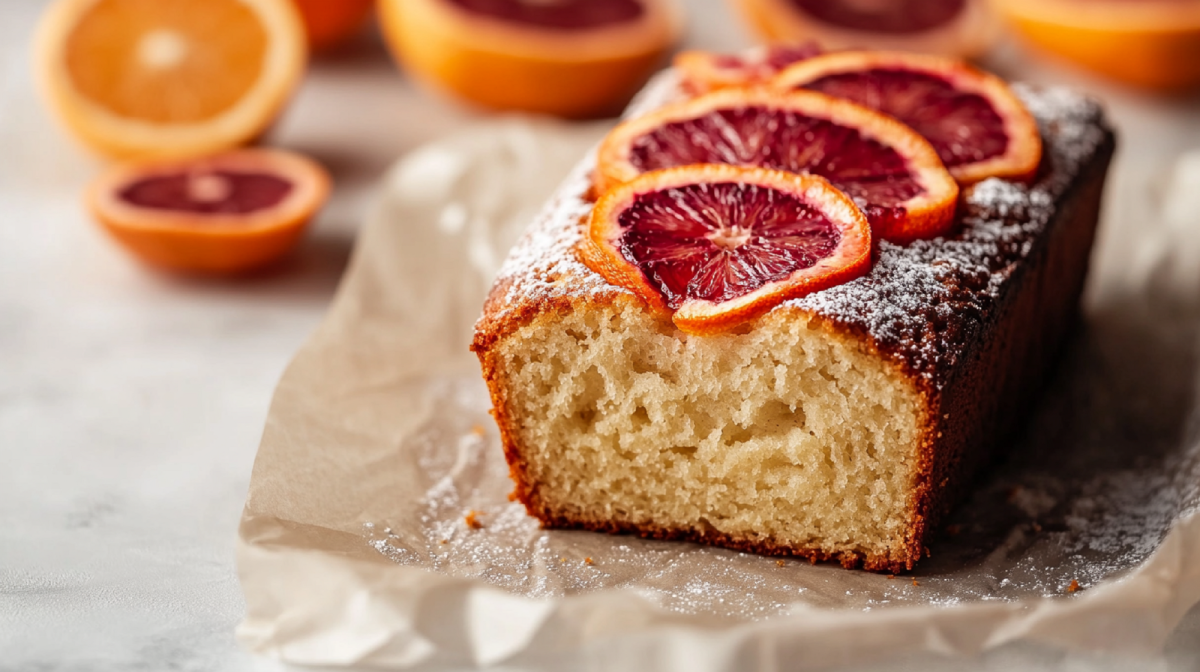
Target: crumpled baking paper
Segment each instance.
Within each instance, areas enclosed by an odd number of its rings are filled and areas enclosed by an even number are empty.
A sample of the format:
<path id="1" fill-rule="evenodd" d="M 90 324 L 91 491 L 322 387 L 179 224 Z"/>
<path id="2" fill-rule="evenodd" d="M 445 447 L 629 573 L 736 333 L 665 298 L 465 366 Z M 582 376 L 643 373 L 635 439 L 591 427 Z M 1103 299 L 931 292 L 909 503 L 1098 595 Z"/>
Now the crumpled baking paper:
<path id="1" fill-rule="evenodd" d="M 912 575 L 890 577 L 693 545 L 570 531 L 544 531 L 506 496 L 511 487 L 476 361 L 467 348 L 484 297 L 503 256 L 562 177 L 604 130 L 511 120 L 492 123 L 417 151 L 390 170 L 329 315 L 288 368 L 274 395 L 240 528 L 239 567 L 248 609 L 238 637 L 252 650 L 298 664 L 392 668 L 501 665 L 526 669 L 724 670 L 810 669 L 914 652 L 972 653 L 1020 640 L 1073 648 L 1132 653 L 1155 651 L 1200 595 L 1200 444 L 1197 440 L 1195 276 L 1200 265 L 1200 242 L 1191 230 L 1200 208 L 1194 197 L 1200 159 L 1184 157 L 1152 226 L 1139 221 L 1137 263 L 1095 268 L 1084 319 L 1024 435 L 1001 463 L 988 471 Z M 1129 232 L 1110 220 L 1105 243 L 1119 245 Z"/>

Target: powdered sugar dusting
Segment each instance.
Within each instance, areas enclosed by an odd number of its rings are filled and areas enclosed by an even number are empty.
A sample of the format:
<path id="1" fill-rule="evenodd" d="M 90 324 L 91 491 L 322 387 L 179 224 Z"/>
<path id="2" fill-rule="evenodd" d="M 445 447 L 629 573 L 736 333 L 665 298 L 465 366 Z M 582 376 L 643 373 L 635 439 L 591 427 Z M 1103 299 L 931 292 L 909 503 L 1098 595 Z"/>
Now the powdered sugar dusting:
<path id="1" fill-rule="evenodd" d="M 905 246 L 880 242 L 878 259 L 867 276 L 781 305 L 774 310 L 808 310 L 866 335 L 883 351 L 899 358 L 913 374 L 923 377 L 933 388 L 942 388 L 973 334 L 982 329 L 1020 262 L 1033 252 L 1070 180 L 1105 141 L 1108 132 L 1098 103 L 1065 89 L 1042 89 L 1019 85 L 1014 88 L 1037 120 L 1044 139 L 1043 170 L 1030 186 L 990 178 L 966 190 L 960 213 L 961 226 L 949 237 L 918 241 Z M 502 268 L 489 311 L 478 327 L 494 326 L 509 317 L 513 307 L 560 298 L 577 299 L 629 292 L 611 284 L 579 262 L 575 250 L 592 203 L 586 200 L 595 156 L 590 155 L 576 168 Z M 678 76 L 669 71 L 656 79 L 630 108 L 630 115 L 642 114 L 681 96 Z"/>

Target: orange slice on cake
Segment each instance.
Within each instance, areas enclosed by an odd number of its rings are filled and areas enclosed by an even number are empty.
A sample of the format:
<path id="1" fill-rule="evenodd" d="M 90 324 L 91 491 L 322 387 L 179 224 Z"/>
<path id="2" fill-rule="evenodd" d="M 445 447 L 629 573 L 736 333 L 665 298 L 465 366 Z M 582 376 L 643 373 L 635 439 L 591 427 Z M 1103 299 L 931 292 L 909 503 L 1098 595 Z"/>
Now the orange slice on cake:
<path id="1" fill-rule="evenodd" d="M 693 165 L 646 173 L 604 195 L 594 208 L 580 254 L 587 265 L 611 282 L 630 289 L 657 310 L 669 315 L 678 328 L 688 333 L 703 334 L 727 330 L 760 315 L 784 301 L 852 280 L 868 272 L 871 258 L 871 227 L 855 204 L 821 177 L 763 169 L 724 165 Z"/>
<path id="2" fill-rule="evenodd" d="M 39 80 L 53 109 L 77 137 L 97 150 L 116 156 L 175 157 L 205 154 L 245 143 L 262 133 L 278 114 L 301 77 L 306 63 L 306 46 L 302 23 L 290 0 L 59 0 L 46 12 L 37 35 L 35 56 Z"/>
<path id="3" fill-rule="evenodd" d="M 1191 0 L 993 0 L 996 6 L 1030 42 L 1041 48 L 1115 80 L 1156 90 L 1181 90 L 1200 85 L 1200 2 Z"/>
<path id="4" fill-rule="evenodd" d="M 680 52 L 674 59 L 674 66 L 680 72 L 683 85 L 690 93 L 700 94 L 719 89 L 740 86 L 754 86 L 768 83 L 785 68 L 797 62 L 819 55 L 823 51 L 814 41 L 794 44 L 779 44 L 754 48 L 742 54 L 724 54 L 695 50 Z"/>
<path id="5" fill-rule="evenodd" d="M 663 109 L 619 125 L 600 146 L 595 180 L 597 193 L 603 193 L 645 172 L 685 165 L 723 163 L 819 175 L 850 196 L 863 209 L 877 237 L 899 243 L 942 235 L 953 225 L 958 186 L 927 141 L 897 120 L 852 103 L 814 92 L 753 89 L 723 89 Z"/>
<path id="6" fill-rule="evenodd" d="M 1037 173 L 1042 151 L 1041 136 L 1033 117 L 1005 82 L 958 59 L 905 53 L 863 51 L 827 54 L 788 66 L 773 82 L 779 90 L 807 89 L 842 98 L 885 113 L 917 131 L 932 144 L 944 164 L 961 183 L 969 184 L 991 177 L 1030 181 Z"/>
<path id="7" fill-rule="evenodd" d="M 731 0 L 759 37 L 769 42 L 814 40 L 828 49 L 864 48 L 891 49 L 971 57 L 979 55 L 991 46 L 998 34 L 996 22 L 985 0 Z"/>
<path id="8" fill-rule="evenodd" d="M 416 77 L 474 103 L 496 109 L 532 111 L 570 117 L 584 117 L 618 112 L 653 72 L 671 44 L 679 37 L 681 21 L 674 0 L 555 0 L 550 2 L 523 0 L 379 0 L 379 12 L 384 33 L 397 60 Z"/>
<path id="9" fill-rule="evenodd" d="M 141 162 L 115 166 L 95 180 L 87 192 L 87 205 L 94 216 L 122 245 L 153 266 L 190 273 L 231 274 L 255 269 L 281 257 L 301 238 L 305 225 L 326 200 L 331 185 L 327 174 L 320 166 L 303 156 L 278 150 L 243 149 L 194 160 Z"/>

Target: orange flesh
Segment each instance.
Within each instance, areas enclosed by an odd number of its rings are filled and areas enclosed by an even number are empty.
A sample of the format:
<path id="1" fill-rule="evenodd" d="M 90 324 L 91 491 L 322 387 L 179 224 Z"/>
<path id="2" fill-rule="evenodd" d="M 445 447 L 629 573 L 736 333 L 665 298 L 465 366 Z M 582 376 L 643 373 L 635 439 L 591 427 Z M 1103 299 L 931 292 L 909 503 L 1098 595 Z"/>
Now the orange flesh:
<path id="1" fill-rule="evenodd" d="M 255 13 L 237 0 L 207 0 L 202 3 L 185 0 L 100 0 L 76 25 L 66 41 L 66 69 L 80 93 L 116 115 L 157 123 L 190 123 L 208 120 L 227 110 L 244 97 L 260 75 L 269 40 Z"/>

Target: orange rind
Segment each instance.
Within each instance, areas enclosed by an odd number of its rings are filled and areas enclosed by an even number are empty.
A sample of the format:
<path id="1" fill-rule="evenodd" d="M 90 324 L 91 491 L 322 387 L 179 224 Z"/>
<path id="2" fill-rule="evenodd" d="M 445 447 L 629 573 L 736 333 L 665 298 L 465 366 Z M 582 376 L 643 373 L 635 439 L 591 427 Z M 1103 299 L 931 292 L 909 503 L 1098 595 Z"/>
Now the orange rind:
<path id="1" fill-rule="evenodd" d="M 307 50 L 301 21 L 290 0 L 58 0 L 45 12 L 35 39 L 36 76 L 51 107 L 79 140 L 100 152 L 118 157 L 165 158 L 203 155 L 249 142 L 263 132 L 278 115 L 299 81 L 305 66 Z"/>
<path id="2" fill-rule="evenodd" d="M 1200 2 L 1181 0 L 1087 0 L 992 0 L 996 7 L 1028 41 L 1040 48 L 1114 80 L 1152 90 L 1177 91 L 1200 86 Z"/>
<path id="3" fill-rule="evenodd" d="M 709 334 L 727 331 L 768 311 L 783 302 L 847 282 L 868 273 L 871 261 L 871 228 L 853 202 L 821 177 L 728 165 L 694 165 L 646 173 L 606 193 L 594 208 L 580 254 L 585 263 L 612 283 L 630 289 L 655 311 L 669 318 L 681 331 L 693 334 Z"/>
<path id="4" fill-rule="evenodd" d="M 193 160 L 122 163 L 113 167 L 96 179 L 87 190 L 86 206 L 99 223 L 129 250 L 152 266 L 180 272 L 199 274 L 236 274 L 262 267 L 287 253 L 301 237 L 306 224 L 328 198 L 331 183 L 325 170 L 306 157 L 278 150 L 244 149 Z"/>
<path id="5" fill-rule="evenodd" d="M 370 15 L 375 0 L 292 0 L 301 14 L 310 48 L 319 51 L 329 50 L 342 44 L 359 32 Z"/>
<path id="6" fill-rule="evenodd" d="M 513 0 L 485 3 L 462 0 L 379 0 L 380 24 L 393 54 L 408 73 L 433 87 L 486 108 L 535 112 L 573 118 L 615 114 L 650 76 L 681 32 L 681 18 L 674 0 L 617 0 L 618 12 L 593 16 L 596 24 L 572 25 L 572 17 L 594 15 L 580 10 L 612 4 L 614 0 L 566 0 L 556 3 L 530 3 Z"/>
<path id="7" fill-rule="evenodd" d="M 741 54 L 721 54 L 698 50 L 692 50 L 681 52 L 675 56 L 673 65 L 681 74 L 683 85 L 689 92 L 696 95 L 723 88 L 760 85 L 766 84 L 787 67 L 797 62 L 819 55 L 822 49 L 813 42 L 792 44 L 778 44 L 758 47 Z"/>

